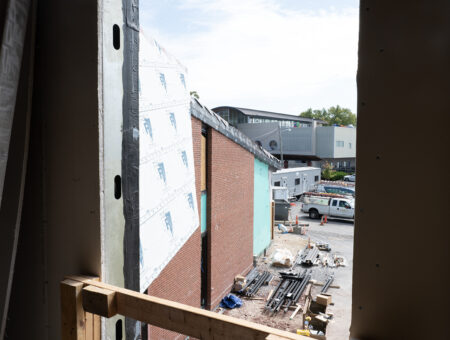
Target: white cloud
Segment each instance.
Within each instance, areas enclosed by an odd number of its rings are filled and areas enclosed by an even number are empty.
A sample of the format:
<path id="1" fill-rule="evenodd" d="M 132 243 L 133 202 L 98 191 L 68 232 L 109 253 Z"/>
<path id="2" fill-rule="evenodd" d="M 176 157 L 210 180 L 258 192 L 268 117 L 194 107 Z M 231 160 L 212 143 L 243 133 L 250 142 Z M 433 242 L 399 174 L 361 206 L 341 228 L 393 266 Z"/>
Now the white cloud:
<path id="1" fill-rule="evenodd" d="M 168 35 L 144 24 L 144 30 L 148 30 L 189 69 L 190 88 L 198 92 L 203 103 L 212 108 L 221 105 L 230 105 L 296 114 L 309 107 L 318 108 L 327 107 L 338 104 L 356 111 L 356 80 L 358 25 L 358 9 L 354 8 L 313 11 L 299 11 L 282 8 L 273 0 L 189 0 L 183 2 L 183 9 L 195 10 L 199 11 L 194 23 L 204 28 L 193 33 Z"/>

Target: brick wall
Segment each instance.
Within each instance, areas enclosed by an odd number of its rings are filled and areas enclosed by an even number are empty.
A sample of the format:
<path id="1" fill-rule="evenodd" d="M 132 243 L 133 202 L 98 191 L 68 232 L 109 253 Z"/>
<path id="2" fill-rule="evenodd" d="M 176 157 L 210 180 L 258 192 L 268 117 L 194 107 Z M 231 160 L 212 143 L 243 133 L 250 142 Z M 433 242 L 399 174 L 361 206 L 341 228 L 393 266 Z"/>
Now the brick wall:
<path id="1" fill-rule="evenodd" d="M 254 156 L 243 148 L 213 129 L 209 129 L 207 155 L 208 168 L 207 172 L 208 194 L 208 294 L 207 307 L 211 309 L 216 307 L 224 295 L 230 291 L 235 275 L 247 273 L 251 269 L 253 261 L 253 196 Z"/>
<path id="2" fill-rule="evenodd" d="M 207 160 L 208 164 L 207 175 L 208 199 L 208 285 L 207 308 L 213 308 L 217 306 L 224 295 L 229 292 L 233 284 L 234 277 L 238 274 L 245 274 L 251 269 L 253 261 L 253 193 L 254 159 L 253 155 L 229 139 L 213 129 L 209 129 L 207 144 Z M 149 295 L 160 297 L 194 306 L 200 308 L 201 288 L 201 235 L 199 227 L 151 285 L 148 290 Z M 192 117 L 193 146 L 195 167 L 197 201 L 200 212 L 200 173 L 201 151 L 201 121 Z M 152 326 L 149 329 L 149 339 L 184 339 L 182 335 Z"/>
<path id="3" fill-rule="evenodd" d="M 201 275 L 200 271 L 201 267 L 201 239 L 200 228 L 198 228 L 156 279 L 152 283 L 148 289 L 148 294 L 154 296 L 182 303 L 196 307 L 200 307 L 201 297 Z M 192 126 L 194 150 L 195 175 L 196 179 L 196 190 L 198 207 L 200 208 L 200 150 L 201 122 L 192 117 Z M 185 336 L 156 327 L 149 326 L 149 339 L 155 340 L 178 339 L 184 339 Z"/>

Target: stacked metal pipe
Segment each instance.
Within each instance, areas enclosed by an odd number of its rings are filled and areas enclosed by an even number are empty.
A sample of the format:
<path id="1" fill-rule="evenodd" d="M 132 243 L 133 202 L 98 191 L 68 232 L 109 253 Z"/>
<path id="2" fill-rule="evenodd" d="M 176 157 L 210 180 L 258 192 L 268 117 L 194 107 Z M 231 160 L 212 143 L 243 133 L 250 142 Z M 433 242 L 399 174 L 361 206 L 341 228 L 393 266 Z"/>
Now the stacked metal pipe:
<path id="1" fill-rule="evenodd" d="M 300 273 L 286 273 L 284 272 L 280 273 L 280 283 L 279 283 L 271 297 L 266 304 L 265 311 L 267 311 L 273 315 L 283 308 L 286 313 L 290 306 L 296 303 L 305 289 L 307 285 L 311 278 L 311 270 L 305 270 Z"/>
<path id="2" fill-rule="evenodd" d="M 319 250 L 317 247 L 309 248 L 306 247 L 302 252 L 302 253 L 298 255 L 295 261 L 295 265 L 302 265 L 313 266 L 316 261 L 319 255 Z"/>
<path id="3" fill-rule="evenodd" d="M 260 272 L 252 271 L 246 278 L 247 282 L 245 286 L 238 293 L 246 296 L 249 297 L 255 296 L 258 291 L 262 285 L 267 284 L 272 278 L 272 273 L 271 275 L 269 271 Z"/>
<path id="4" fill-rule="evenodd" d="M 326 293 L 326 292 L 330 286 L 334 279 L 334 274 L 331 274 L 327 279 L 327 280 L 321 291 L 321 293 Z"/>

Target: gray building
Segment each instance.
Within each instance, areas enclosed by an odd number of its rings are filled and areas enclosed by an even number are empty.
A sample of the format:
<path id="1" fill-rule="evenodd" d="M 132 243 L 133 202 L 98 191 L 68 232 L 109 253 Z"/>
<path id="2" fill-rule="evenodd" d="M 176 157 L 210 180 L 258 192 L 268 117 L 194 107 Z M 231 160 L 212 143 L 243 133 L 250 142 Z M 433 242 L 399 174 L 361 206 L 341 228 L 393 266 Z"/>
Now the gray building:
<path id="1" fill-rule="evenodd" d="M 335 169 L 350 172 L 355 171 L 356 163 L 356 128 L 349 127 L 327 126 L 321 126 L 316 128 L 315 132 L 316 136 L 316 155 L 322 160 L 322 164 L 325 161 L 329 162 Z"/>
<path id="2" fill-rule="evenodd" d="M 313 166 L 322 166 L 326 161 L 332 164 L 335 169 L 351 172 L 355 170 L 356 162 L 356 129 L 349 127 L 323 126 L 327 122 L 292 115 L 249 109 L 226 106 L 222 106 L 212 109 L 219 115 L 275 156 L 283 160 L 286 167 Z"/>

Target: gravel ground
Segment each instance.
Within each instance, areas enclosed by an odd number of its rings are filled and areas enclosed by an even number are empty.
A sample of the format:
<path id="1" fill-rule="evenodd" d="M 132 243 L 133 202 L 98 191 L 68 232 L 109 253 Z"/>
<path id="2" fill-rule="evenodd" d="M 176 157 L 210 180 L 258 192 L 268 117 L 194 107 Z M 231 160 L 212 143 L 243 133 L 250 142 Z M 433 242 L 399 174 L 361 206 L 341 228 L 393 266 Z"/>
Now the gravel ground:
<path id="1" fill-rule="evenodd" d="M 275 229 L 274 239 L 265 256 L 260 257 L 255 261 L 259 270 L 268 270 L 275 276 L 268 286 L 261 287 L 257 294 L 258 299 L 252 300 L 244 299 L 243 307 L 232 310 L 226 310 L 224 314 L 248 320 L 276 328 L 294 332 L 302 326 L 301 312 L 293 320 L 289 320 L 292 310 L 285 313 L 281 311 L 273 317 L 263 312 L 266 298 L 271 290 L 275 288 L 279 281 L 278 273 L 287 269 L 270 266 L 271 255 L 279 248 L 287 248 L 295 258 L 298 251 L 304 249 L 309 239 L 313 242 L 324 242 L 329 243 L 332 249 L 330 253 L 344 256 L 346 263 L 346 267 L 331 268 L 319 266 L 312 267 L 313 271 L 312 278 L 323 283 L 329 274 L 334 273 L 335 277 L 333 284 L 341 288 L 329 288 L 328 293 L 332 295 L 333 305 L 327 307 L 327 311 L 334 314 L 333 319 L 327 327 L 327 339 L 334 340 L 348 339 L 351 316 L 351 296 L 353 252 L 353 222 L 342 220 L 329 219 L 326 225 L 320 227 L 320 221 L 311 219 L 305 214 L 301 213 L 299 205 L 292 207 L 291 214 L 294 218 L 297 214 L 301 223 L 309 223 L 307 235 L 287 234 L 282 234 Z M 320 290 L 321 286 L 312 286 L 312 296 L 315 297 Z M 303 306 L 305 297 L 304 293 L 299 302 Z"/>

